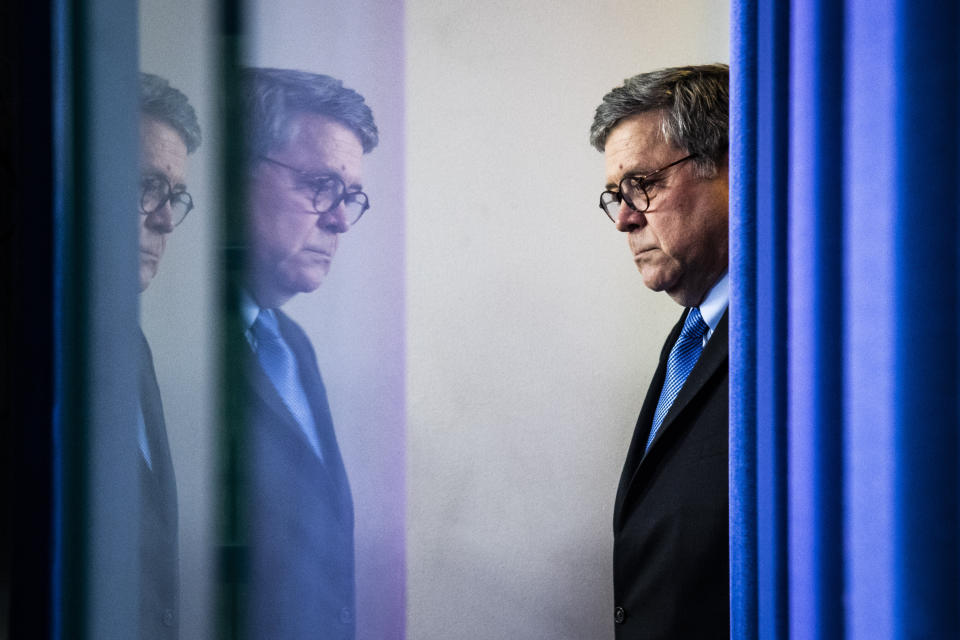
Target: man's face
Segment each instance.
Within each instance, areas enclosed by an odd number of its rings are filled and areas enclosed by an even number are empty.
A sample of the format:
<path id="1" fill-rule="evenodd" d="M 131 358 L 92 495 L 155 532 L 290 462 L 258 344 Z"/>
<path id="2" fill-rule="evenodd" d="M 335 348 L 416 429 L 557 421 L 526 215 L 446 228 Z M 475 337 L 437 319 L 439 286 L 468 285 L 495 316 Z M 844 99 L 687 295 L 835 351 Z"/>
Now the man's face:
<path id="1" fill-rule="evenodd" d="M 170 126 L 150 116 L 142 116 L 140 130 L 140 166 L 141 180 L 162 178 L 168 181 L 174 192 L 186 190 L 185 179 L 187 148 L 180 134 Z M 167 236 L 174 228 L 169 201 L 155 211 L 148 214 L 140 212 L 139 243 L 139 283 L 141 292 L 145 291 L 156 274 L 165 248 Z"/>
<path id="2" fill-rule="evenodd" d="M 337 249 L 339 235 L 350 229 L 345 220 L 342 203 L 330 212 L 318 214 L 312 205 L 316 186 L 306 176 L 337 175 L 350 191 L 361 191 L 362 143 L 350 129 L 336 120 L 317 114 L 302 114 L 293 121 L 293 136 L 287 146 L 269 153 L 270 159 L 296 169 L 299 173 L 273 163 L 254 160 L 250 196 L 249 255 L 252 292 L 259 305 L 272 307 L 279 306 L 295 294 L 314 291 L 321 285 Z"/>
<path id="3" fill-rule="evenodd" d="M 727 271 L 728 253 L 728 187 L 727 166 L 720 167 L 715 177 L 707 179 L 697 177 L 695 163 L 688 161 L 666 170 L 654 178 L 654 183 L 646 188 L 651 199 L 646 213 L 638 213 L 623 202 L 618 213 L 617 229 L 628 234 L 629 247 L 646 286 L 655 291 L 664 291 L 682 306 L 698 306 L 711 287 Z M 605 147 L 607 189 L 616 190 L 624 175 L 648 174 L 684 157 L 687 153 L 664 141 L 660 133 L 660 112 L 640 113 L 623 120 L 610 131 Z"/>

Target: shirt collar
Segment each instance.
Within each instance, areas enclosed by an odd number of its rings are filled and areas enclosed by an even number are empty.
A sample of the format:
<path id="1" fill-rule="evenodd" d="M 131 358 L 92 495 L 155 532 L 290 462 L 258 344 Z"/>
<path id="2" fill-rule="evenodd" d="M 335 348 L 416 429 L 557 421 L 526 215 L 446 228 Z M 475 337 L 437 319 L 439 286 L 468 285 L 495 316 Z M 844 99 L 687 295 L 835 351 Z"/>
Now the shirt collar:
<path id="1" fill-rule="evenodd" d="M 711 333 L 717 328 L 729 304 L 729 273 L 725 273 L 723 277 L 715 284 L 699 307 L 701 315 L 709 327 Z"/>

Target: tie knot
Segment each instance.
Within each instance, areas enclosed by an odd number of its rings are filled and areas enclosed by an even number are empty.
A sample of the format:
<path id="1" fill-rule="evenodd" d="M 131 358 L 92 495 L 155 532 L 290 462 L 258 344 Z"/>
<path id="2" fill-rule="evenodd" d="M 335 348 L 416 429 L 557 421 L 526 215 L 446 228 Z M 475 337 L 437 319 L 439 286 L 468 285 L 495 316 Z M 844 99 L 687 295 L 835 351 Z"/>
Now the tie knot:
<path id="1" fill-rule="evenodd" d="M 681 331 L 681 338 L 688 338 L 697 337 L 702 338 L 709 328 L 703 319 L 701 314 L 698 308 L 695 307 L 690 309 Z"/>
<path id="2" fill-rule="evenodd" d="M 277 341 L 281 340 L 277 319 L 275 314 L 269 309 L 262 309 L 251 327 L 251 333 L 258 342 L 271 341 Z"/>

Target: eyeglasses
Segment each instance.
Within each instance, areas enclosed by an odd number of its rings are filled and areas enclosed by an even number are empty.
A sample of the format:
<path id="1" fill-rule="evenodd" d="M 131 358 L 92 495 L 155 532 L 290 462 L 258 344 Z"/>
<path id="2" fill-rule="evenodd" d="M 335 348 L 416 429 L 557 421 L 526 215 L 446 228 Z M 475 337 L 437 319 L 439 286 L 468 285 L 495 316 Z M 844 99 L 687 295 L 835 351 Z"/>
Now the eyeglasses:
<path id="1" fill-rule="evenodd" d="M 344 218 L 347 224 L 353 226 L 370 206 L 368 195 L 361 191 L 348 191 L 344 182 L 338 175 L 331 173 L 311 173 L 285 164 L 265 156 L 260 156 L 261 160 L 286 169 L 296 174 L 306 186 L 314 191 L 313 200 L 313 206 L 316 213 L 325 214 L 335 210 L 342 202 L 344 206 Z"/>
<path id="2" fill-rule="evenodd" d="M 656 183 L 651 178 L 669 168 L 691 159 L 696 158 L 698 154 L 691 154 L 656 170 L 643 175 L 627 175 L 619 182 L 618 191 L 605 190 L 601 193 L 599 206 L 613 222 L 617 222 L 621 202 L 626 202 L 630 208 L 640 213 L 646 212 L 651 200 L 647 189 Z"/>
<path id="3" fill-rule="evenodd" d="M 154 214 L 169 202 L 171 213 L 171 223 L 175 226 L 179 225 L 194 206 L 191 195 L 184 190 L 180 191 L 174 191 L 169 181 L 163 175 L 155 175 L 143 176 L 141 183 L 141 189 L 140 210 L 141 214 L 148 215 Z"/>

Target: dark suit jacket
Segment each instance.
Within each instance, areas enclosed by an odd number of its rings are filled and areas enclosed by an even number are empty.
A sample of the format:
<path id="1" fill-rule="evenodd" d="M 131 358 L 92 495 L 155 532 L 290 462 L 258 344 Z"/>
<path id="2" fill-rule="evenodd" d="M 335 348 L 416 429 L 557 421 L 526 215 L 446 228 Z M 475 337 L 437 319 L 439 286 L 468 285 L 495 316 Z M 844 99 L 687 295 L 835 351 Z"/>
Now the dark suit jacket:
<path id="1" fill-rule="evenodd" d="M 249 560 L 247 618 L 248 638 L 279 640 L 315 638 L 350 640 L 355 636 L 354 517 L 351 493 L 336 439 L 323 383 L 312 346 L 301 328 L 286 315 L 275 309 L 281 334 L 294 353 L 313 413 L 324 458 L 322 464 L 246 342 L 246 409 L 249 449 Z"/>
<path id="2" fill-rule="evenodd" d="M 672 406 L 645 456 L 644 448 L 665 376 L 668 356 L 682 329 L 686 311 L 667 339 L 640 414 L 621 477 L 614 510 L 614 579 L 616 636 L 618 640 L 729 638 L 728 536 L 728 340 L 726 312 Z"/>
<path id="3" fill-rule="evenodd" d="M 139 332 L 140 363 L 139 392 L 151 462 L 149 467 L 144 457 L 140 457 L 140 612 L 140 638 L 145 640 L 177 638 L 179 623 L 178 521 L 176 486 L 162 406 L 150 348 L 143 334 Z"/>

